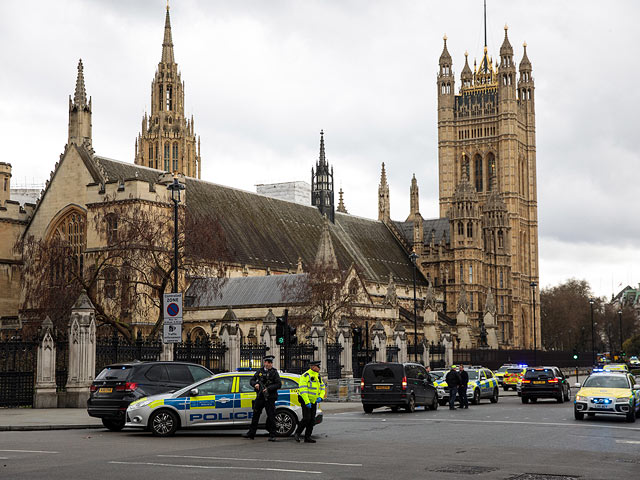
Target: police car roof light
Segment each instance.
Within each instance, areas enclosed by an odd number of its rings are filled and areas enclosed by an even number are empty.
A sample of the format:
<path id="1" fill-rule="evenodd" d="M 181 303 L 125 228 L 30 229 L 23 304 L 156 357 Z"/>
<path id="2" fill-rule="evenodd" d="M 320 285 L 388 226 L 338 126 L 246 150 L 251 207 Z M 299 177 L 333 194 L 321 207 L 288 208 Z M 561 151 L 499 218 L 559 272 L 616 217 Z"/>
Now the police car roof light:
<path id="1" fill-rule="evenodd" d="M 518 364 L 518 367 L 522 368 L 526 368 L 529 366 L 526 364 Z"/>

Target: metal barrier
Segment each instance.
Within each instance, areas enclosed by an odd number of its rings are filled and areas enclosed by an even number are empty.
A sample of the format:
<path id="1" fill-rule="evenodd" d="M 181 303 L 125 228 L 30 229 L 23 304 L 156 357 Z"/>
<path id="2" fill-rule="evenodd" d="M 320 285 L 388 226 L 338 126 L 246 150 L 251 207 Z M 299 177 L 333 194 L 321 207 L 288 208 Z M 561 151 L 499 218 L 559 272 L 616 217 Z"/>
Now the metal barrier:
<path id="1" fill-rule="evenodd" d="M 143 361 L 153 361 L 159 359 L 162 348 L 162 343 L 157 340 L 143 339 L 139 331 L 135 343 L 128 343 L 116 331 L 111 337 L 99 337 L 96 342 L 96 363 L 95 367 L 96 375 L 108 365 L 121 362 L 128 362 L 136 360 Z"/>
<path id="2" fill-rule="evenodd" d="M 11 339 L 0 341 L 0 407 L 33 406 L 34 389 L 37 360 L 38 340 Z"/>

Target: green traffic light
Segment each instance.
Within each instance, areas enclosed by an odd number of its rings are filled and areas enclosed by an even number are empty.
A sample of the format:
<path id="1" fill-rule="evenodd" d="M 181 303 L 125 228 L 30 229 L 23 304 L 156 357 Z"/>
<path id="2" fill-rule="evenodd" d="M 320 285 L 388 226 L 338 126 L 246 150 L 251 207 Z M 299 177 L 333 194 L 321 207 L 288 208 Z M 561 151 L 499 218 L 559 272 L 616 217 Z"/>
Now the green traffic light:
<path id="1" fill-rule="evenodd" d="M 284 337 L 279 337 L 277 340 L 279 344 L 283 344 L 284 342 Z"/>
<path id="2" fill-rule="evenodd" d="M 577 360 L 578 359 L 578 355 L 576 354 L 574 354 L 573 357 L 574 360 Z"/>

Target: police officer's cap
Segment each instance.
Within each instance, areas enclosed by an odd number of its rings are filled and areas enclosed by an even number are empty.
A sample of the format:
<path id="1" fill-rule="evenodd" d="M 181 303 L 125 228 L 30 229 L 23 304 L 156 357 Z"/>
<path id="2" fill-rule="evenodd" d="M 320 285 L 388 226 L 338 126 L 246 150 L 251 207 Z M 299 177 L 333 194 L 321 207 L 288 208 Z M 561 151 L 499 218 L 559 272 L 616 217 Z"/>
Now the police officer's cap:
<path id="1" fill-rule="evenodd" d="M 271 363 L 273 363 L 275 356 L 271 355 L 268 355 L 263 358 L 263 361 L 267 361 Z"/>
<path id="2" fill-rule="evenodd" d="M 321 365 L 321 361 L 317 360 L 318 361 L 312 361 L 308 364 L 311 366 L 315 366 L 319 367 Z"/>

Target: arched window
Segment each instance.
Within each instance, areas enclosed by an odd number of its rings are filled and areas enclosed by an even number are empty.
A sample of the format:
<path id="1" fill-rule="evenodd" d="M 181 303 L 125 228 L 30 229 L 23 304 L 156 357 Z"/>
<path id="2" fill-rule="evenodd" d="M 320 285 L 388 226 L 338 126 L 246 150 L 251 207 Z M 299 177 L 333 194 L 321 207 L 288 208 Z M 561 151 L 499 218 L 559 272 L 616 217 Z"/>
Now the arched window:
<path id="1" fill-rule="evenodd" d="M 172 99 L 172 86 L 168 85 L 166 89 L 166 107 L 167 111 L 171 111 L 173 106 Z"/>
<path id="2" fill-rule="evenodd" d="M 153 145 L 151 142 L 149 145 L 148 159 L 149 167 L 152 168 L 153 168 Z"/>
<path id="3" fill-rule="evenodd" d="M 500 288 L 504 288 L 504 278 L 503 271 L 500 271 L 499 276 L 499 284 Z"/>
<path id="4" fill-rule="evenodd" d="M 473 236 L 473 226 L 472 222 L 468 222 L 467 225 L 467 237 L 472 238 Z"/>
<path id="5" fill-rule="evenodd" d="M 499 230 L 498 233 L 498 246 L 499 248 L 503 248 L 504 246 L 504 235 L 502 230 Z"/>
<path id="6" fill-rule="evenodd" d="M 358 283 L 356 279 L 354 278 L 353 278 L 350 283 L 349 286 L 348 291 L 349 289 L 349 295 L 353 297 L 357 295 L 358 293 Z"/>
<path id="7" fill-rule="evenodd" d="M 469 284 L 472 284 L 473 282 L 473 266 L 469 266 Z"/>
<path id="8" fill-rule="evenodd" d="M 114 214 L 110 214 L 106 217 L 107 227 L 107 245 L 111 246 L 117 242 L 118 236 L 118 217 Z"/>
<path id="9" fill-rule="evenodd" d="M 104 292 L 105 298 L 111 299 L 115 299 L 116 297 L 117 270 L 111 267 L 104 270 Z"/>
<path id="10" fill-rule="evenodd" d="M 464 229 L 463 222 L 458 222 L 458 235 L 464 235 Z"/>
<path id="11" fill-rule="evenodd" d="M 168 141 L 164 145 L 164 169 L 165 171 L 169 171 L 170 165 L 170 146 Z"/>
<path id="12" fill-rule="evenodd" d="M 487 156 L 487 160 L 486 161 L 487 165 L 486 169 L 488 177 L 487 191 L 490 191 L 492 187 L 491 183 L 491 179 L 497 174 L 496 169 L 495 155 L 490 151 Z"/>
<path id="13" fill-rule="evenodd" d="M 172 152 L 173 163 L 172 161 L 173 167 L 173 171 L 177 171 L 178 169 L 178 143 L 174 141 L 173 145 Z"/>
<path id="14" fill-rule="evenodd" d="M 475 187 L 477 192 L 483 192 L 483 163 L 481 155 L 475 155 L 474 159 L 475 169 Z"/>
<path id="15" fill-rule="evenodd" d="M 62 258 L 58 259 L 53 269 L 54 275 L 53 281 L 58 281 L 64 278 L 69 279 L 71 274 L 81 275 L 84 269 L 84 252 L 86 248 L 86 214 L 76 207 L 70 207 L 68 211 L 59 218 L 51 229 L 47 237 L 49 241 L 56 241 L 60 243 Z"/>

